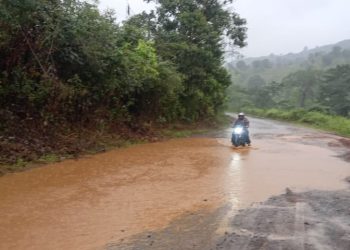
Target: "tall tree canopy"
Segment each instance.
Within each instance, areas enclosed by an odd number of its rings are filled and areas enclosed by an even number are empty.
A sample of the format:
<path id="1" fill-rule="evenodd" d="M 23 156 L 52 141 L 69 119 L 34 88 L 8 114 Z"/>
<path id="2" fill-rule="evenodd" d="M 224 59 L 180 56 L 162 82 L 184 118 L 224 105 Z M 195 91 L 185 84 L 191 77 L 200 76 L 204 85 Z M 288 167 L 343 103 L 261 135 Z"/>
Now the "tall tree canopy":
<path id="1" fill-rule="evenodd" d="M 192 121 L 213 116 L 221 107 L 225 98 L 225 89 L 230 83 L 229 75 L 222 65 L 225 51 L 229 47 L 244 47 L 245 33 L 245 20 L 229 10 L 229 4 L 233 1 L 208 0 L 156 0 L 156 10 L 150 13 L 144 13 L 131 17 L 122 23 L 117 23 L 112 11 L 101 13 L 95 3 L 79 0 L 1 0 L 0 5 L 0 158 L 4 150 L 8 155 L 2 159 L 10 158 L 12 154 L 9 146 L 1 147 L 3 138 L 18 138 L 15 150 L 20 145 L 31 151 L 39 144 L 45 145 L 45 150 L 34 153 L 40 156 L 47 149 L 54 148 L 62 134 L 71 134 L 70 130 L 82 128 L 104 129 L 108 127 L 137 130 L 142 124 L 154 122 Z"/>
<path id="2" fill-rule="evenodd" d="M 224 93 L 230 82 L 229 75 L 223 67 L 223 56 L 227 46 L 234 46 L 243 47 L 245 44 L 246 33 L 245 20 L 240 18 L 237 13 L 229 11 L 228 6 L 233 1 L 207 0 L 158 0 L 157 5 L 156 12 L 153 19 L 155 45 L 159 54 L 163 59 L 171 61 L 176 65 L 180 73 L 184 74 L 184 84 L 185 90 L 181 97 L 182 102 L 186 108 L 186 117 L 194 119 L 207 115 L 212 115 L 220 108 L 224 101 L 225 97 Z"/>
<path id="3" fill-rule="evenodd" d="M 321 94 L 319 99 L 320 103 L 326 106 L 331 108 L 334 113 L 344 116 L 350 117 L 350 65 L 342 65 L 327 71 L 323 79 L 323 83 L 321 86 Z"/>

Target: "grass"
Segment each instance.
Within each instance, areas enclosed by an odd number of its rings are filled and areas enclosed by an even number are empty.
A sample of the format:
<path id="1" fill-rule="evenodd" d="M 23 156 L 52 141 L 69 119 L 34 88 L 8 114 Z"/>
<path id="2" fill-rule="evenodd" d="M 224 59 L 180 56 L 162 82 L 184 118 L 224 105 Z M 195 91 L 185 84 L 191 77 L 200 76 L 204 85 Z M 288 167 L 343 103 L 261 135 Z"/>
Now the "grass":
<path id="1" fill-rule="evenodd" d="M 52 163 L 57 162 L 61 160 L 61 157 L 59 155 L 53 154 L 46 154 L 48 155 L 44 155 L 40 157 L 37 161 L 39 163 Z"/>
<path id="2" fill-rule="evenodd" d="M 288 121 L 295 122 L 306 125 L 316 128 L 328 131 L 333 132 L 339 135 L 350 137 L 350 119 L 340 116 L 330 115 L 315 111 L 309 111 L 302 109 L 283 110 L 275 109 L 262 109 L 252 108 L 247 110 L 247 114 L 248 113 L 262 117 L 270 118 L 278 120 Z"/>

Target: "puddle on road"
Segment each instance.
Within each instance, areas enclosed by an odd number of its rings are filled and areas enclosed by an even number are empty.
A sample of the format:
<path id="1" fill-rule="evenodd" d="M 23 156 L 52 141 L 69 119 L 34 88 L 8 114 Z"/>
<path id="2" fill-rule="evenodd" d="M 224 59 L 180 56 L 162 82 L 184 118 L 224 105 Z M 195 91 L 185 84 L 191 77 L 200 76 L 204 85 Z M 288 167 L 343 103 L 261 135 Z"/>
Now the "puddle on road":
<path id="1" fill-rule="evenodd" d="M 76 160 L 71 160 L 22 173 L 12 174 L 0 178 L 0 249 L 103 249 L 109 242 L 116 242 L 146 231 L 161 229 L 184 214 L 199 211 L 213 211 L 229 204 L 232 212 L 245 207 L 254 202 L 262 201 L 272 195 L 283 193 L 286 187 L 296 190 L 319 189 L 331 190 L 347 187 L 342 180 L 350 174 L 349 164 L 333 156 L 333 152 L 324 148 L 274 140 L 256 140 L 253 148 L 233 149 L 227 139 L 203 138 L 190 138 L 150 144 L 138 145 Z M 220 224 L 223 230 L 226 226 L 224 221 Z"/>

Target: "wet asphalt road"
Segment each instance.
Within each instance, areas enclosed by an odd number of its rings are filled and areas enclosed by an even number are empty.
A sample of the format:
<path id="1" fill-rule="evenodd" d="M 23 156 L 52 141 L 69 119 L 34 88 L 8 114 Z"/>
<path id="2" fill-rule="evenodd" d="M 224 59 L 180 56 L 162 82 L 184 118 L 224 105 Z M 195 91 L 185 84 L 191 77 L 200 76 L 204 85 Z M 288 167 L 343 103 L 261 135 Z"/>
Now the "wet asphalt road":
<path id="1" fill-rule="evenodd" d="M 251 135 L 254 145 L 250 148 L 232 149 L 232 157 L 231 168 L 254 168 L 249 174 L 248 181 L 252 186 L 247 185 L 238 192 L 246 193 L 242 197 L 235 199 L 214 210 L 185 214 L 163 229 L 154 231 L 148 231 L 132 237 L 125 242 L 112 243 L 107 246 L 108 250 L 121 249 L 222 249 L 242 250 L 273 249 L 291 249 L 295 250 L 314 249 L 331 249 L 348 250 L 350 245 L 350 240 L 344 240 L 344 234 L 350 234 L 350 210 L 345 209 L 350 206 L 350 193 L 346 187 L 344 177 L 350 174 L 350 166 L 347 162 L 346 157 L 349 153 L 349 148 L 345 147 L 343 138 L 330 134 L 282 122 L 251 118 Z M 218 139 L 219 143 L 227 146 L 232 130 L 229 128 L 223 131 L 214 131 L 208 136 Z M 297 195 L 285 193 L 283 187 L 297 191 L 308 191 L 308 193 Z M 318 225 L 311 235 L 307 234 L 305 227 L 312 224 Z M 282 194 L 263 203 L 257 202 L 266 199 L 268 194 L 273 195 Z M 323 207 L 323 213 L 312 210 L 311 205 L 318 207 Z M 243 171 L 238 170 L 238 175 L 244 176 Z M 345 191 L 327 191 L 341 188 Z M 324 191 L 310 191 L 318 188 Z M 276 192 L 276 187 L 280 187 L 280 192 Z M 337 222 L 345 219 L 345 224 Z M 254 161 L 250 158 L 255 157 L 259 158 Z M 332 219 L 326 221 L 324 217 Z M 301 197 L 299 202 L 295 201 Z"/>

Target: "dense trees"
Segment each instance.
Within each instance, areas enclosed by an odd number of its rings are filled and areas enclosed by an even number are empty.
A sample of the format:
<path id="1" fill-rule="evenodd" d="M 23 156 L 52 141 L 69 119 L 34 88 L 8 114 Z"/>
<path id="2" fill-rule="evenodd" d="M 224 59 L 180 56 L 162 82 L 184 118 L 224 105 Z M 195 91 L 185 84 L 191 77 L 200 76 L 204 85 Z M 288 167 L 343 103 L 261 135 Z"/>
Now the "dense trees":
<path id="1" fill-rule="evenodd" d="M 295 101 L 290 104 L 296 107 L 304 108 L 311 105 L 315 103 L 316 97 L 316 93 L 318 89 L 319 81 L 318 76 L 319 72 L 310 69 L 308 70 L 301 70 L 290 74 L 283 79 L 283 83 L 285 94 L 285 99 L 291 100 L 293 96 Z"/>
<path id="2" fill-rule="evenodd" d="M 55 115 L 68 120 L 80 120 L 102 107 L 118 116 L 137 116 L 144 114 L 153 118 L 162 117 L 168 119 L 186 118 L 194 119 L 215 113 L 224 102 L 224 90 L 230 83 L 229 77 L 222 65 L 224 46 L 222 35 L 227 36 L 234 46 L 244 46 L 245 31 L 243 19 L 225 9 L 225 4 L 217 0 L 206 1 L 202 0 L 158 1 L 157 10 L 149 14 L 144 13 L 130 18 L 122 26 L 116 23 L 112 13 L 101 14 L 95 5 L 82 1 L 38 0 L 15 1 L 3 0 L 0 6 L 1 15 L 0 24 L 1 28 L 0 45 L 1 97 L 2 111 L 9 111 L 15 116 L 37 116 L 43 118 L 47 115 Z"/>
<path id="3" fill-rule="evenodd" d="M 179 72 L 184 76 L 183 81 L 184 90 L 180 97 L 185 117 L 191 119 L 196 119 L 203 116 L 214 115 L 222 105 L 225 98 L 224 94 L 226 89 L 230 83 L 230 78 L 226 71 L 222 66 L 224 49 L 227 45 L 223 43 L 222 35 L 226 35 L 233 46 L 244 47 L 245 31 L 244 25 L 245 21 L 236 14 L 230 12 L 224 8 L 225 4 L 220 1 L 214 0 L 209 1 L 205 0 L 181 0 L 177 1 L 165 0 L 160 0 L 156 13 L 152 21 L 155 28 L 154 37 L 156 49 L 163 60 L 170 61 L 176 65 Z"/>
<path id="4" fill-rule="evenodd" d="M 230 96 L 244 95 L 246 98 L 244 107 L 274 108 L 285 109 L 291 109 L 295 108 L 309 110 L 313 110 L 331 114 L 335 114 L 347 117 L 350 117 L 350 65 L 343 65 L 324 71 L 310 69 L 297 71 L 290 74 L 278 82 L 274 81 L 263 85 L 256 85 L 252 88 L 249 81 L 246 87 L 230 87 Z M 231 106 L 242 109 L 242 105 L 238 105 L 236 101 L 231 101 Z M 233 89 L 238 92 L 240 93 L 233 93 Z"/>
<path id="5" fill-rule="evenodd" d="M 323 80 L 323 84 L 321 85 L 321 89 L 320 93 L 319 102 L 323 105 L 330 108 L 334 112 L 340 115 L 350 117 L 350 65 L 345 65 L 341 66 L 337 66 L 336 68 L 326 71 Z"/>
<path id="6" fill-rule="evenodd" d="M 245 34 L 245 21 L 226 7 L 233 1 L 207 0 L 156 0 L 156 10 L 150 13 L 144 13 L 131 17 L 120 25 L 116 21 L 113 12 L 109 11 L 102 14 L 95 4 L 78 0 L 2 0 L 0 6 L 0 132 L 7 136 L 18 135 L 26 130 L 28 135 L 37 131 L 48 138 L 61 127 L 99 127 L 114 124 L 132 127 L 145 121 L 155 121 L 170 122 L 176 120 L 187 120 L 191 121 L 212 116 L 221 108 L 225 98 L 225 89 L 230 85 L 230 78 L 223 66 L 223 53 L 227 46 L 244 46 Z"/>
<path id="7" fill-rule="evenodd" d="M 238 108 L 247 107 L 272 108 L 276 108 L 288 110 L 293 109 L 300 109 L 316 111 L 350 117 L 350 108 L 349 103 L 350 89 L 350 53 L 349 55 L 350 39 L 339 43 L 334 46 L 326 46 L 310 50 L 306 48 L 299 54 L 290 54 L 282 56 L 271 55 L 267 57 L 252 59 L 240 60 L 235 63 L 228 64 L 235 83 L 241 87 L 230 87 L 229 92 L 231 97 L 230 102 L 231 107 Z M 238 103 L 231 98 L 237 95 L 245 96 L 244 105 Z"/>

